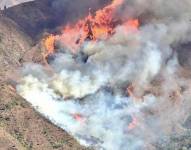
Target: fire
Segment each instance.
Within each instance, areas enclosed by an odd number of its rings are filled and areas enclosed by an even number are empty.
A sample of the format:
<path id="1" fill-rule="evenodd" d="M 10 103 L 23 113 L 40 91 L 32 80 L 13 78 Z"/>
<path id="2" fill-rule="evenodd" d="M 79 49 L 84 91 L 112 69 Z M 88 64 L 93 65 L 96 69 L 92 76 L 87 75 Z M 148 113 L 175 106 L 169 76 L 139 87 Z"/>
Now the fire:
<path id="1" fill-rule="evenodd" d="M 82 114 L 76 113 L 71 115 L 73 116 L 73 118 L 77 121 L 83 123 L 85 120 L 84 116 L 80 115 Z"/>
<path id="2" fill-rule="evenodd" d="M 132 130 L 133 129 L 137 126 L 138 122 L 137 118 L 136 117 L 132 117 L 132 121 L 128 126 L 128 130 Z"/>
<path id="3" fill-rule="evenodd" d="M 62 34 L 58 36 L 51 35 L 46 39 L 45 44 L 46 49 L 47 47 L 48 53 L 52 53 L 54 51 L 54 47 L 53 45 L 55 41 L 55 40 L 59 40 L 65 47 L 69 49 L 74 53 L 76 53 L 76 52 L 84 42 L 89 40 L 94 41 L 106 39 L 110 37 L 111 35 L 115 33 L 115 29 L 117 25 L 123 24 L 128 29 L 126 30 L 130 30 L 130 28 L 134 28 L 137 29 L 139 25 L 139 23 L 137 19 L 128 20 L 125 22 L 121 22 L 123 21 L 119 19 L 115 19 L 114 15 L 116 14 L 117 8 L 123 4 L 123 0 L 113 0 L 111 4 L 107 6 L 102 9 L 97 11 L 93 15 L 91 12 L 91 8 L 89 11 L 89 15 L 85 18 L 81 20 L 80 20 L 74 25 L 68 25 L 63 28 Z"/>
<path id="4" fill-rule="evenodd" d="M 129 97 L 133 98 L 136 102 L 141 101 L 142 101 L 142 97 L 136 96 L 134 92 L 134 85 L 132 84 L 130 84 L 127 89 L 127 93 L 129 96 Z"/>
<path id="5" fill-rule="evenodd" d="M 127 29 L 131 28 L 134 29 L 132 28 L 137 29 L 139 27 L 139 23 L 138 19 L 133 19 L 135 20 L 129 20 L 124 24 Z"/>
<path id="6" fill-rule="evenodd" d="M 44 43 L 45 47 L 48 51 L 48 54 L 50 54 L 54 53 L 54 46 L 55 40 L 55 36 L 51 34 L 51 35 L 46 38 Z"/>

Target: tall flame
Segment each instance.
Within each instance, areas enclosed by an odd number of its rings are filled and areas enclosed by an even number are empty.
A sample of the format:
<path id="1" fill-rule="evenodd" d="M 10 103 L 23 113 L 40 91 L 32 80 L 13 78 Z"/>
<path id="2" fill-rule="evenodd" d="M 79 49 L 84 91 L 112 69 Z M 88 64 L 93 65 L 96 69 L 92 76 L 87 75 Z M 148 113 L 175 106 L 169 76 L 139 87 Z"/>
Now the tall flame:
<path id="1" fill-rule="evenodd" d="M 51 34 L 51 35 L 46 38 L 44 43 L 45 47 L 48 51 L 48 54 L 52 54 L 54 52 L 54 48 L 55 36 Z"/>
<path id="2" fill-rule="evenodd" d="M 67 25 L 63 30 L 61 35 L 57 36 L 50 35 L 45 42 L 46 48 L 48 49 L 48 53 L 53 51 L 52 43 L 55 43 L 52 41 L 58 40 L 62 42 L 65 47 L 71 50 L 75 53 L 78 48 L 84 43 L 84 41 L 88 40 L 97 41 L 95 40 L 105 39 L 109 38 L 111 35 L 115 33 L 115 27 L 120 24 L 122 23 L 122 21 L 114 18 L 114 15 L 118 7 L 122 5 L 123 4 L 123 0 L 113 0 L 111 4 L 107 6 L 100 10 L 96 11 L 94 15 L 91 12 L 91 8 L 89 11 L 89 15 L 85 18 L 81 20 L 80 20 L 74 25 Z M 129 30 L 129 27 L 138 28 L 139 24 L 138 20 L 136 19 L 134 20 L 129 20 L 123 24 L 128 27 Z"/>

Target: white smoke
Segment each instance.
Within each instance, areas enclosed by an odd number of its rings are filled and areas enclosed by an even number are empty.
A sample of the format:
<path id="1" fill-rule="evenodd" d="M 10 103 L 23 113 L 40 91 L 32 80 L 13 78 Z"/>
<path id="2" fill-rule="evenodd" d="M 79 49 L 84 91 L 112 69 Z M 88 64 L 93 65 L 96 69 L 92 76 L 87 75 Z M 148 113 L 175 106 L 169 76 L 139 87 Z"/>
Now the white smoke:
<path id="1" fill-rule="evenodd" d="M 170 45 L 188 41 L 189 24 L 185 18 L 186 11 L 181 17 L 181 15 L 190 3 L 185 0 L 181 2 L 180 10 L 171 12 L 166 8 L 174 8 L 173 2 L 179 3 L 179 1 L 165 1 L 161 0 L 153 2 L 143 1 L 135 0 L 137 1 L 127 1 L 127 8 L 134 9 L 133 15 L 140 15 L 149 9 L 153 14 L 152 21 L 141 26 L 138 31 L 133 29 L 127 31 L 123 25 L 118 26 L 114 35 L 109 39 L 96 42 L 86 41 L 75 58 L 72 53 L 69 53 L 66 49 L 65 53 L 57 53 L 54 60 L 51 64 L 51 71 L 44 66 L 29 64 L 23 69 L 23 77 L 17 87 L 18 93 L 34 106 L 38 111 L 54 123 L 65 130 L 76 138 L 82 145 L 91 146 L 96 149 L 117 150 L 156 149 L 152 145 L 157 141 L 168 136 L 174 132 L 178 132 L 181 127 L 182 122 L 189 112 L 190 106 L 190 80 L 186 78 L 182 75 L 181 68 L 178 62 L 176 53 L 172 49 Z M 86 63 L 80 60 L 82 53 L 89 56 Z M 133 85 L 132 95 L 128 95 L 127 91 L 128 85 Z M 179 23 L 173 18 L 177 16 Z M 167 11 L 168 17 L 163 13 Z M 164 2 L 166 4 L 163 9 Z"/>

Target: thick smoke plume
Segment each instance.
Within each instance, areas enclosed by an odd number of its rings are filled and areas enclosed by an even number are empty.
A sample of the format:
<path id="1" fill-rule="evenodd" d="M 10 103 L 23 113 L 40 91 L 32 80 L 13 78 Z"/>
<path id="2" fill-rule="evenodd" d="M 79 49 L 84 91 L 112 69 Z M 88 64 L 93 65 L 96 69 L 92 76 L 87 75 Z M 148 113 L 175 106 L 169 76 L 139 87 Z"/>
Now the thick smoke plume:
<path id="1" fill-rule="evenodd" d="M 108 38 L 102 38 L 96 41 L 86 40 L 74 54 L 62 41 L 57 41 L 59 46 L 58 50 L 54 54 L 54 58 L 50 63 L 50 68 L 36 64 L 27 64 L 22 70 L 23 77 L 17 87 L 17 91 L 42 114 L 54 123 L 65 130 L 72 135 L 83 145 L 92 147 L 96 149 L 115 150 L 126 150 L 155 149 L 156 142 L 161 141 L 168 141 L 168 137 L 172 134 L 181 133 L 184 131 L 182 124 L 190 112 L 191 80 L 184 74 L 184 69 L 180 66 L 176 51 L 172 47 L 180 44 L 189 42 L 191 29 L 190 23 L 191 7 L 191 2 L 187 0 L 180 1 L 176 0 L 124 0 L 121 5 L 116 8 L 115 17 L 124 20 L 138 18 L 140 22 L 140 27 L 136 28 L 130 25 L 119 24 L 115 28 L 115 32 Z"/>

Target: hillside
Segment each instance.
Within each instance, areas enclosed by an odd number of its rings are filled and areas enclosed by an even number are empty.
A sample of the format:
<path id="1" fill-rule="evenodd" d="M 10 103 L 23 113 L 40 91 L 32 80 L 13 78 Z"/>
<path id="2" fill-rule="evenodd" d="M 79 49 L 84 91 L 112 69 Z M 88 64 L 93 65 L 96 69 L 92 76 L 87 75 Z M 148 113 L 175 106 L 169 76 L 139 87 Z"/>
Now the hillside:
<path id="1" fill-rule="evenodd" d="M 0 17 L 0 149 L 5 150 L 23 150 L 21 149 L 48 150 L 56 149 L 63 150 L 83 150 L 87 149 L 81 146 L 69 135 L 61 129 L 55 126 L 36 112 L 23 98 L 16 94 L 15 87 L 15 83 L 13 79 L 17 79 L 17 71 L 19 67 L 23 65 L 23 63 L 31 61 L 41 63 L 43 63 L 43 58 L 42 53 L 44 48 L 41 42 L 45 35 L 51 33 L 59 32 L 59 28 L 69 22 L 72 22 L 88 13 L 90 6 L 94 6 L 95 10 L 109 2 L 111 0 L 93 0 L 87 1 L 82 5 L 77 6 L 72 4 L 79 4 L 81 0 L 74 0 L 73 3 L 69 2 L 65 5 L 59 5 L 61 0 L 37 0 L 30 2 L 24 3 L 7 9 L 1 12 Z M 163 145 L 158 149 L 170 149 L 177 147 L 182 149 L 191 144 L 191 134 L 187 133 L 186 135 L 172 137 L 169 145 Z M 190 61 L 188 57 L 191 55 L 189 51 L 191 46 L 189 44 L 184 47 L 184 53 L 179 52 L 182 46 L 178 47 L 179 57 L 183 66 L 190 66 Z M 190 122 L 188 119 L 187 127 L 190 128 Z"/>

